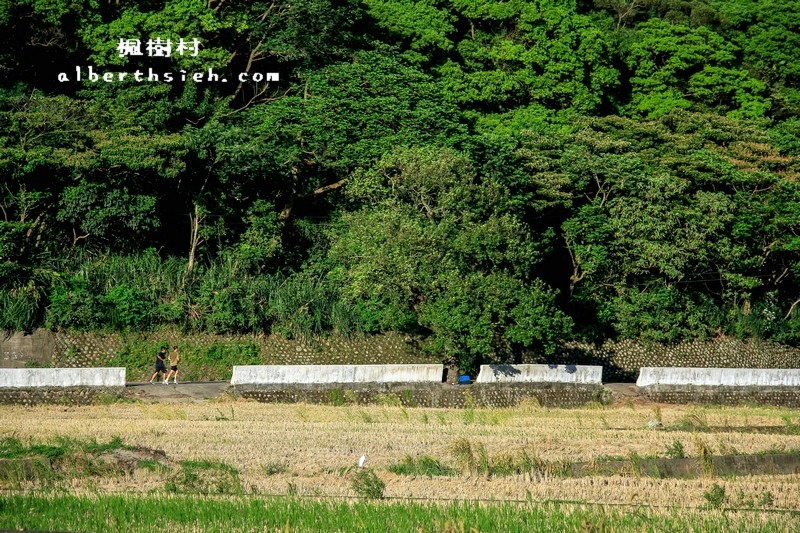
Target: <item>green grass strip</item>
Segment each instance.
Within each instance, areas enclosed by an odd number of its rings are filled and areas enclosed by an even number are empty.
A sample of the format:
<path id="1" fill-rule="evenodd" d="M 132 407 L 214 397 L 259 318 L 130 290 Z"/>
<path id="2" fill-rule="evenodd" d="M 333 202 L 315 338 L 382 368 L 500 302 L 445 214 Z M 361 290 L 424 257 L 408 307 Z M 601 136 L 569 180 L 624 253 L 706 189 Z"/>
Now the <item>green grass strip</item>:
<path id="1" fill-rule="evenodd" d="M 790 515 L 760 516 L 756 514 L 740 516 L 733 520 L 722 511 L 657 513 L 645 508 L 611 509 L 590 505 L 530 504 L 456 502 L 441 504 L 409 502 L 324 501 L 286 497 L 264 498 L 208 498 L 175 495 L 93 495 L 81 496 L 54 493 L 50 494 L 0 494 L 0 529 L 98 532 L 106 531 L 154 532 L 213 531 L 315 531 L 347 532 L 358 531 L 575 531 L 721 531 L 782 531 L 797 518 Z"/>

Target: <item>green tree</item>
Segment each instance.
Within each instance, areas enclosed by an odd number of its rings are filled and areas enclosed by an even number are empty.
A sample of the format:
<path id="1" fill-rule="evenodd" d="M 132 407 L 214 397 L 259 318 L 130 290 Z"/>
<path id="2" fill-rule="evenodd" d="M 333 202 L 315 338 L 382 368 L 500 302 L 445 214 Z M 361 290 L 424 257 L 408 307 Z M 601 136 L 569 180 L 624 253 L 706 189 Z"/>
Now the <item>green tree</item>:
<path id="1" fill-rule="evenodd" d="M 461 104 L 485 111 L 502 111 L 535 103 L 554 109 L 570 108 L 582 112 L 597 111 L 607 100 L 606 92 L 618 84 L 618 73 L 613 64 L 611 43 L 603 29 L 595 24 L 591 18 L 577 13 L 575 2 L 480 2 L 465 0 L 453 4 L 465 30 L 454 48 L 458 52 L 438 68 L 443 84 Z"/>
<path id="2" fill-rule="evenodd" d="M 526 349 L 549 354 L 555 349 L 555 341 L 568 334 L 572 322 L 555 307 L 555 293 L 537 279 L 530 279 L 530 272 L 542 258 L 539 243 L 513 214 L 502 211 L 504 192 L 494 184 L 480 181 L 469 158 L 450 149 L 425 146 L 398 148 L 380 160 L 372 169 L 352 174 L 346 192 L 365 203 L 362 209 L 342 216 L 331 232 L 331 277 L 342 286 L 343 295 L 361 309 L 369 330 L 402 329 L 430 333 L 430 349 L 469 372 L 482 362 L 514 360 Z"/>
<path id="3" fill-rule="evenodd" d="M 739 48 L 719 34 L 703 26 L 696 28 L 681 24 L 673 24 L 663 20 L 653 19 L 637 26 L 627 39 L 624 56 L 626 64 L 631 73 L 631 93 L 630 111 L 641 116 L 653 118 L 669 113 L 673 109 L 711 110 L 727 114 L 733 118 L 758 118 L 764 116 L 771 106 L 766 94 L 766 85 L 738 65 Z"/>
<path id="4" fill-rule="evenodd" d="M 768 1 L 764 2 L 748 2 L 734 1 L 714 3 L 723 17 L 722 30 L 743 52 L 742 64 L 754 76 L 769 85 L 770 95 L 777 108 L 772 113 L 781 117 L 790 114 L 796 115 L 800 107 L 800 95 L 798 87 L 800 80 L 800 58 L 799 54 L 800 38 L 800 15 L 795 2 Z"/>
<path id="5" fill-rule="evenodd" d="M 237 215 L 243 202 L 260 211 L 260 220 L 271 219 L 273 236 L 280 236 L 279 248 L 286 250 L 309 246 L 309 242 L 300 234 L 296 214 L 310 213 L 316 222 L 330 210 L 337 191 L 345 184 L 351 172 L 369 166 L 395 145 L 436 139 L 443 142 L 463 131 L 455 119 L 455 107 L 444 99 L 428 75 L 383 52 L 358 52 L 352 59 L 309 72 L 284 96 L 266 105 L 259 105 L 208 123 L 190 134 L 192 149 L 202 157 L 204 183 L 221 192 L 210 200 L 218 204 L 211 212 L 232 221 L 246 218 L 249 227 L 259 222 L 251 215 Z M 277 220 L 263 209 L 269 204 L 278 215 Z M 304 259 L 303 252 L 290 255 L 292 262 Z M 246 239 L 255 235 L 250 229 Z"/>
<path id="6" fill-rule="evenodd" d="M 573 308 L 584 326 L 593 322 L 584 318 L 592 314 L 603 333 L 665 341 L 709 335 L 722 331 L 750 335 L 737 323 L 749 320 L 750 309 L 772 297 L 788 321 L 796 287 L 794 273 L 798 212 L 787 199 L 797 194 L 794 177 L 796 162 L 770 146 L 764 133 L 741 123 L 709 115 L 674 112 L 660 120 L 641 123 L 612 118 L 586 123 L 566 142 L 562 158 L 553 165 L 577 184 L 574 213 L 562 225 L 563 240 L 573 266 L 570 282 Z M 773 332 L 788 326 L 775 321 L 770 327 Z"/>

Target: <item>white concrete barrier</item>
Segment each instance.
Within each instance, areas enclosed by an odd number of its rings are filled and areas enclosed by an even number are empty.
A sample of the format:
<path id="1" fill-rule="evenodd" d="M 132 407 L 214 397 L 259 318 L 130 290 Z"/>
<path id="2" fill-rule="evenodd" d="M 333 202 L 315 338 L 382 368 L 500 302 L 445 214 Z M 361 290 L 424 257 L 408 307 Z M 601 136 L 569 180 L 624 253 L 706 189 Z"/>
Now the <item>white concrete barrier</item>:
<path id="1" fill-rule="evenodd" d="M 124 387 L 126 383 L 126 369 L 122 367 L 104 367 L 102 368 L 22 368 L 0 369 L 0 388 L 65 387 Z"/>
<path id="2" fill-rule="evenodd" d="M 517 383 L 568 383 L 602 385 L 602 366 L 553 365 L 543 364 L 522 364 L 518 365 L 498 364 L 481 365 L 479 374 L 475 382 L 482 383 L 510 382 Z"/>
<path id="3" fill-rule="evenodd" d="M 444 368 L 442 364 L 392 364 L 388 365 L 249 365 L 233 366 L 231 385 L 256 384 L 305 384 L 328 383 L 417 383 L 421 382 L 438 383 L 442 381 Z"/>
<path id="4" fill-rule="evenodd" d="M 676 386 L 680 385 L 703 386 L 754 386 L 777 387 L 800 387 L 800 369 L 757 369 L 735 368 L 696 368 L 674 367 L 642 367 L 636 385 L 642 387 L 657 385 L 665 385 Z"/>

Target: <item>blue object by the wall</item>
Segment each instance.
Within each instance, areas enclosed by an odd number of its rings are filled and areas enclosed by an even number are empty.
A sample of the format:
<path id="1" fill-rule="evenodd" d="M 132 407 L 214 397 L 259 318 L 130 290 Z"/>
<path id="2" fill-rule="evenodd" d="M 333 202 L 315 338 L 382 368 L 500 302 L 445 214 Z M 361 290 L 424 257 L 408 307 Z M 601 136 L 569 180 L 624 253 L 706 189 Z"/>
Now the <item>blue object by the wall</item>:
<path id="1" fill-rule="evenodd" d="M 470 376 L 466 375 L 462 375 L 459 379 L 459 384 L 470 384 L 471 382 Z"/>

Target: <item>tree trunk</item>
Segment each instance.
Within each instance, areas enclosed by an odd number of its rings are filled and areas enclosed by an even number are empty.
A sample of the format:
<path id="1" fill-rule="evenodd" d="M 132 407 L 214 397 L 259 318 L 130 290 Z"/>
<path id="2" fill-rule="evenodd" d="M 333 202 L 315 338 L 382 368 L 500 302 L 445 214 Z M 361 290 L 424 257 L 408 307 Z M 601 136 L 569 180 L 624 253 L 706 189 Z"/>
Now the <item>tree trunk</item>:
<path id="1" fill-rule="evenodd" d="M 195 262 L 197 248 L 205 241 L 199 234 L 199 229 L 206 215 L 201 214 L 199 205 L 195 204 L 194 214 L 189 213 L 190 223 L 190 247 L 189 260 L 187 268 L 187 274 L 192 272 Z"/>

